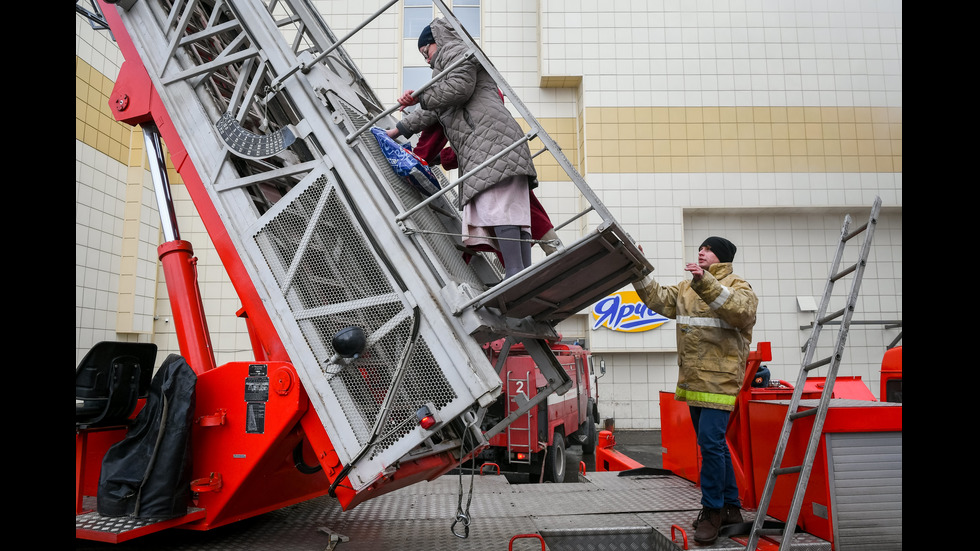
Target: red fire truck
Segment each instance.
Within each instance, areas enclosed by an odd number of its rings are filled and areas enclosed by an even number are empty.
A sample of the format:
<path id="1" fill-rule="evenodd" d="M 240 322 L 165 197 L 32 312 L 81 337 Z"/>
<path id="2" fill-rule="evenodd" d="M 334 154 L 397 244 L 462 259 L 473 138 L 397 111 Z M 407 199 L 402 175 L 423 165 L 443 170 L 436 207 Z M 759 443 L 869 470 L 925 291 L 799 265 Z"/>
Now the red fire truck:
<path id="1" fill-rule="evenodd" d="M 532 479 L 559 482 L 564 480 L 566 472 L 566 446 L 570 443 L 581 444 L 584 455 L 594 453 L 597 441 L 598 398 L 597 378 L 589 351 L 579 345 L 556 342 L 549 346 L 573 383 L 573 387 L 561 396 L 553 394 L 535 408 L 517 416 L 506 428 L 489 439 L 490 447 L 481 455 L 484 460 L 503 466 L 504 470 L 531 473 Z M 483 425 L 491 426 L 515 412 L 521 405 L 534 397 L 546 384 L 545 378 L 522 345 L 514 345 L 510 350 L 500 374 L 503 385 L 503 393 L 489 409 Z M 490 360 L 496 366 L 505 342 L 501 340 L 486 345 Z"/>

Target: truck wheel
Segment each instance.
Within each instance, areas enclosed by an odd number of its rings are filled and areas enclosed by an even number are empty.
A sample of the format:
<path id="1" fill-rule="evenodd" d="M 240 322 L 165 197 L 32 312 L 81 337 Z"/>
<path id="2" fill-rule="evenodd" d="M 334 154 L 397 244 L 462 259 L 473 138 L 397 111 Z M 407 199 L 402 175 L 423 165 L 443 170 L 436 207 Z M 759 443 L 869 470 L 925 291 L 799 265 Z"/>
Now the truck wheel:
<path id="1" fill-rule="evenodd" d="M 584 436 L 584 439 L 582 443 L 582 452 L 586 455 L 591 455 L 595 453 L 597 442 L 597 434 L 596 425 L 594 421 L 592 412 L 590 407 L 587 417 L 585 425 L 582 432 Z"/>
<path id="2" fill-rule="evenodd" d="M 553 445 L 548 449 L 546 459 L 546 472 L 545 474 L 546 480 L 559 483 L 564 482 L 566 466 L 565 445 L 565 441 L 561 432 L 556 431 L 553 436 Z"/>

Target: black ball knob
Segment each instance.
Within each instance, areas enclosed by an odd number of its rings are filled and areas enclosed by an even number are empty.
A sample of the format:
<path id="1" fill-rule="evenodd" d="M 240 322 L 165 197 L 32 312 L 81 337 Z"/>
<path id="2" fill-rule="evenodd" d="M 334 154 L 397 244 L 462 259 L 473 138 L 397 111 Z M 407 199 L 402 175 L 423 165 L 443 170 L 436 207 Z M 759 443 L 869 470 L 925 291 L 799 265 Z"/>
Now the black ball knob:
<path id="1" fill-rule="evenodd" d="M 353 326 L 344 328 L 337 332 L 332 340 L 332 345 L 336 353 L 345 358 L 351 358 L 359 355 L 364 349 L 366 345 L 366 336 L 364 331 L 359 327 Z"/>

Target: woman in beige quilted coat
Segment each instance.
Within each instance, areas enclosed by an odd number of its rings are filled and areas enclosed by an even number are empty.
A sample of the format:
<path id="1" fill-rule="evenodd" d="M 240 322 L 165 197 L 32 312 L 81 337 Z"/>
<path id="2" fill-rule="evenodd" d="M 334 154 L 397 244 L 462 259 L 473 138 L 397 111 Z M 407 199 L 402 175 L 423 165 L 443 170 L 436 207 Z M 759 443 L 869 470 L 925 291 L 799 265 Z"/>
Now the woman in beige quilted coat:
<path id="1" fill-rule="evenodd" d="M 406 91 L 399 101 L 403 106 L 420 105 L 387 133 L 392 137 L 401 136 L 408 138 L 437 122 L 441 124 L 458 157 L 460 174 L 465 174 L 522 138 L 524 134 L 501 100 L 496 83 L 475 59 L 469 59 L 413 98 L 414 91 Z M 463 212 L 464 243 L 472 246 L 488 243 L 501 250 L 508 278 L 530 265 L 530 218 L 529 191 L 538 184 L 528 145 L 523 144 L 464 180 L 459 191 L 459 206 Z M 436 75 L 467 52 L 466 46 L 446 20 L 439 17 L 419 37 L 419 48 Z"/>

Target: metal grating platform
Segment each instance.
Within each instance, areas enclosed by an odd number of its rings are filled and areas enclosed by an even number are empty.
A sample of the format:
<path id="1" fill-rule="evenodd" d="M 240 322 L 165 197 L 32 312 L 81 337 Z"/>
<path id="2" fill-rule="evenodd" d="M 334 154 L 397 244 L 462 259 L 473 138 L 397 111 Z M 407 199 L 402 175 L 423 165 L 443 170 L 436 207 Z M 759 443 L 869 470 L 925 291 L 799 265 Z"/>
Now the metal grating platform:
<path id="1" fill-rule="evenodd" d="M 550 551 L 621 550 L 639 549 L 672 551 L 682 549 L 680 532 L 675 528 L 677 543 L 671 542 L 671 529 L 674 525 L 686 531 L 690 548 L 694 546 L 691 524 L 700 508 L 700 492 L 694 484 L 674 476 L 619 477 L 615 472 L 597 472 L 580 478 L 580 483 L 511 485 L 503 476 L 477 476 L 474 482 L 469 538 L 461 540 L 450 531 L 459 500 L 459 478 L 451 474 L 431 482 L 420 483 L 368 501 L 344 513 L 335 500 L 325 497 L 292 506 L 210 532 L 171 531 L 116 545 L 114 549 L 169 550 L 211 550 L 274 549 L 278 551 L 324 551 L 330 543 L 330 533 L 347 538 L 334 547 L 339 551 L 401 551 L 426 550 L 505 551 L 512 536 L 523 534 L 540 534 Z M 794 536 L 794 551 L 831 551 L 830 543 L 803 533 Z M 744 549 L 744 539 L 722 537 L 713 545 L 698 549 L 727 550 Z M 514 550 L 539 549 L 538 540 L 517 540 Z M 76 540 L 76 550 L 105 548 L 95 543 Z M 469 490 L 469 475 L 463 477 L 464 489 Z M 744 512 L 747 521 L 753 518 L 752 512 Z"/>
<path id="2" fill-rule="evenodd" d="M 531 318 L 537 321 L 557 323 L 590 306 L 598 300 L 651 272 L 652 268 L 632 240 L 617 223 L 611 223 L 598 229 L 570 246 L 560 254 L 550 256 L 497 286 L 476 301 L 476 305 L 496 308 L 506 316 L 513 318 Z"/>
<path id="3" fill-rule="evenodd" d="M 206 513 L 204 509 L 190 507 L 186 515 L 177 518 L 166 520 L 154 520 L 140 519 L 126 516 L 122 517 L 108 517 L 99 515 L 95 510 L 96 506 L 96 501 L 94 497 L 86 497 L 84 503 L 85 510 L 90 511 L 76 516 L 76 534 L 83 534 L 87 537 L 97 541 L 109 543 L 118 543 L 203 519 Z"/>

